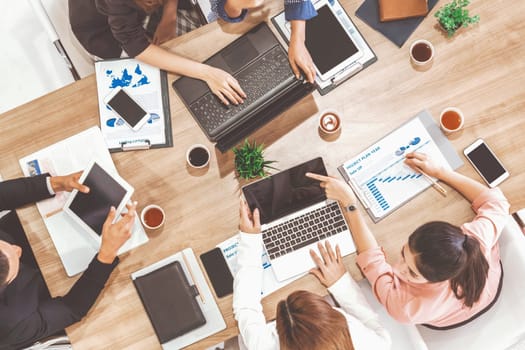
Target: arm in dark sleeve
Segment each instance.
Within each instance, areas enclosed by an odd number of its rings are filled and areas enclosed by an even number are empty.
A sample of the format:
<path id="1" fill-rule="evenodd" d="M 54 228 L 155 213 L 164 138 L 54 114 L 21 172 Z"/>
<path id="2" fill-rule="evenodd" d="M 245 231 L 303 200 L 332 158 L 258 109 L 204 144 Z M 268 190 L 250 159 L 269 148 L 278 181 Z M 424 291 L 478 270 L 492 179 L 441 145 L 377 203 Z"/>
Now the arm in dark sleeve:
<path id="1" fill-rule="evenodd" d="M 95 302 L 114 268 L 116 267 L 119 261 L 118 257 L 114 260 L 112 264 L 105 264 L 99 261 L 95 255 L 88 268 L 70 290 L 63 298 L 64 303 L 68 306 L 77 319 L 77 321 L 84 317 Z"/>
<path id="2" fill-rule="evenodd" d="M 88 268 L 65 296 L 49 299 L 40 303 L 37 310 L 22 322 L 9 331 L 8 342 L 17 346 L 26 346 L 36 341 L 51 335 L 81 320 L 87 313 L 98 297 L 111 273 L 118 263 L 118 258 L 111 264 L 104 264 L 98 261 L 96 255 L 91 262 Z"/>
<path id="3" fill-rule="evenodd" d="M 0 210 L 15 209 L 30 203 L 33 203 L 53 196 L 49 192 L 47 187 L 46 178 L 50 175 L 46 174 L 25 178 L 21 178 L 0 182 Z"/>

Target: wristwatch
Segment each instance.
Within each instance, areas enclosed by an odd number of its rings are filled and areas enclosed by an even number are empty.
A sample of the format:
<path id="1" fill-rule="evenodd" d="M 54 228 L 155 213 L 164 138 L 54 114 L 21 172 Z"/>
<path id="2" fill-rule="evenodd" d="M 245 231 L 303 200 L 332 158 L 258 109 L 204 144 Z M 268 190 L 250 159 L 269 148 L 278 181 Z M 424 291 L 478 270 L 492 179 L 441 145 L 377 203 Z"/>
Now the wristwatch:
<path id="1" fill-rule="evenodd" d="M 343 206 L 344 210 L 348 212 L 351 212 L 356 210 L 357 209 L 355 205 L 353 204 L 351 204 L 347 206 Z"/>

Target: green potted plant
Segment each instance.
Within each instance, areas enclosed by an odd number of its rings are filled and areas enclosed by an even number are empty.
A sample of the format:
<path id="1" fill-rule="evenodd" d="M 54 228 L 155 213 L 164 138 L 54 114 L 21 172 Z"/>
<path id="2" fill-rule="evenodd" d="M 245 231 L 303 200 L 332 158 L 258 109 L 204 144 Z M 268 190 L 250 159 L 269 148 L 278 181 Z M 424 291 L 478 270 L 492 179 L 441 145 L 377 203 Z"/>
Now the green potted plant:
<path id="1" fill-rule="evenodd" d="M 242 179 L 252 179 L 258 177 L 265 177 L 268 173 L 267 169 L 276 169 L 268 165 L 276 162 L 274 161 L 269 161 L 264 159 L 264 152 L 263 145 L 257 145 L 255 141 L 251 144 L 246 138 L 243 145 L 233 149 L 233 152 L 235 156 L 235 168 L 238 177 Z"/>
<path id="2" fill-rule="evenodd" d="M 469 10 L 465 8 L 471 2 L 468 0 L 453 0 L 451 3 L 447 4 L 441 8 L 435 13 L 435 17 L 437 18 L 440 25 L 447 33 L 449 37 L 453 36 L 458 29 L 462 26 L 467 28 L 469 24 L 473 24 L 479 22 L 479 15 L 471 16 L 469 14 Z"/>

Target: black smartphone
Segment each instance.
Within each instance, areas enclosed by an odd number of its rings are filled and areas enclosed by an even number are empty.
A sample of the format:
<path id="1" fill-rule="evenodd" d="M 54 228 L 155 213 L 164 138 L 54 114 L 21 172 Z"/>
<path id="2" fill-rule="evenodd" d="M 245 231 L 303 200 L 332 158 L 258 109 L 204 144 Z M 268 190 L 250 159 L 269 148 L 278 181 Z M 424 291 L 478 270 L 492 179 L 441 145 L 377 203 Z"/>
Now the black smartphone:
<path id="1" fill-rule="evenodd" d="M 123 88 L 117 87 L 105 99 L 106 105 L 110 107 L 112 111 L 122 118 L 134 131 L 137 131 L 149 120 L 150 114 L 144 110 L 144 108 L 137 103 Z"/>
<path id="2" fill-rule="evenodd" d="M 220 298 L 233 293 L 233 276 L 229 268 L 220 248 L 215 248 L 200 255 L 200 258 L 217 296 Z"/>
<path id="3" fill-rule="evenodd" d="M 478 139 L 464 150 L 465 156 L 484 180 L 490 187 L 496 187 L 504 180 L 509 177 L 509 173 L 494 153 L 482 139 Z"/>

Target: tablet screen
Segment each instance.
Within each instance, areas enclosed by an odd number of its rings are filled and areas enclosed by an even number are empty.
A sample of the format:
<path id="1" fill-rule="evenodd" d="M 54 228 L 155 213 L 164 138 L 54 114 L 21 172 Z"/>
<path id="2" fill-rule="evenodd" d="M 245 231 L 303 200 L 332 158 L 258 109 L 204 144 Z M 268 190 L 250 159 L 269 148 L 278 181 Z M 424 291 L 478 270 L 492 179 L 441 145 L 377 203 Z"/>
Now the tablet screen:
<path id="1" fill-rule="evenodd" d="M 73 212 L 94 231 L 100 236 L 102 233 L 102 227 L 112 206 L 117 208 L 127 193 L 126 189 L 123 187 L 95 162 L 83 183 L 90 188 L 89 193 L 85 194 L 78 191 L 68 208 Z"/>
<path id="2" fill-rule="evenodd" d="M 347 33 L 327 5 L 325 5 L 316 10 L 319 14 L 306 22 L 306 39 L 305 43 L 314 63 L 321 74 L 324 74 L 358 52 L 358 49 L 349 37 Z"/>

